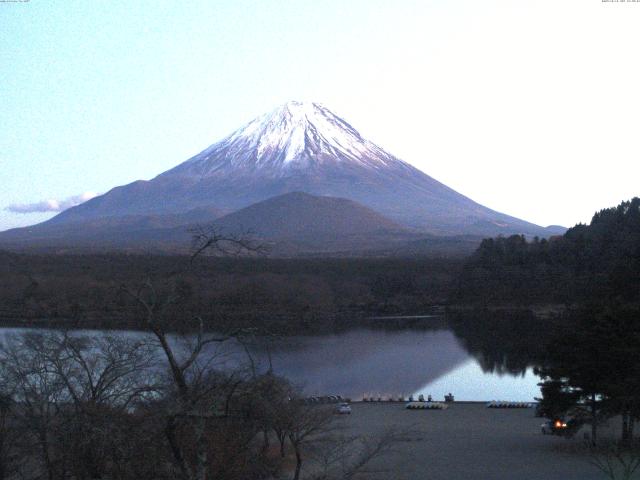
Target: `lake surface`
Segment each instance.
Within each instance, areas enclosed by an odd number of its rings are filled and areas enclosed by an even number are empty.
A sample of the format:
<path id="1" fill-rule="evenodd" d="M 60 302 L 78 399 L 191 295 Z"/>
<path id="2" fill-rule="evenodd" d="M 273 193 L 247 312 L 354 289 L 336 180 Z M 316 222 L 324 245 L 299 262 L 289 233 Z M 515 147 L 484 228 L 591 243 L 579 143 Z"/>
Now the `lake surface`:
<path id="1" fill-rule="evenodd" d="M 524 375 L 515 375 L 484 372 L 477 360 L 466 351 L 451 330 L 379 330 L 359 329 L 342 333 L 319 336 L 304 336 L 269 339 L 256 338 L 243 345 L 236 342 L 227 342 L 207 348 L 205 355 L 209 358 L 215 355 L 215 363 L 223 368 L 245 367 L 263 371 L 271 367 L 275 373 L 287 378 L 309 395 L 340 395 L 356 400 L 366 397 L 375 397 L 432 395 L 435 400 L 442 400 L 445 394 L 452 392 L 457 400 L 497 400 L 530 401 L 541 394 L 537 385 L 539 379 L 528 369 Z M 25 331 L 20 329 L 0 329 L 0 339 L 9 340 L 11 335 Z M 149 334 L 129 331 L 116 333 L 141 338 Z M 105 332 L 85 330 L 76 334 L 101 335 Z M 175 344 L 184 341 L 174 337 Z"/>
<path id="2" fill-rule="evenodd" d="M 498 400 L 531 401 L 540 396 L 539 380 L 529 368 L 523 375 L 514 375 L 484 372 L 479 363 L 466 351 L 453 333 L 448 330 L 425 331 L 419 330 L 386 331 L 382 330 L 356 330 L 343 333 L 318 337 L 300 337 L 271 345 L 269 351 L 274 371 L 288 378 L 303 388 L 310 395 L 339 394 L 356 400 L 364 397 L 415 396 L 421 394 L 442 400 L 445 394 L 452 392 L 457 400 Z M 269 361 L 263 349 L 256 349 L 257 357 L 262 365 Z"/>

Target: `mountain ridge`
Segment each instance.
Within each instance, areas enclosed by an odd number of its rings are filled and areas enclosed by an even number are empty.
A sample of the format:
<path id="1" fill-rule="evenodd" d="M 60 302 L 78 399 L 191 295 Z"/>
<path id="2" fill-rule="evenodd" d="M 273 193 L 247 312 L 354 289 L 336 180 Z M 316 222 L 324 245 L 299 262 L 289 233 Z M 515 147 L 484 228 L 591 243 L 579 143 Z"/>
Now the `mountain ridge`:
<path id="1" fill-rule="evenodd" d="M 430 235 L 453 236 L 465 235 L 488 236 L 519 234 L 544 237 L 563 232 L 555 227 L 547 229 L 485 207 L 441 183 L 366 139 L 349 123 L 318 103 L 289 102 L 268 113 L 260 116 L 187 160 L 147 181 L 141 180 L 113 188 L 109 192 L 63 212 L 42 224 L 0 235 L 0 239 L 22 237 L 27 240 L 35 231 L 44 239 L 47 231 L 64 231 L 64 225 L 90 225 L 94 228 L 102 222 L 124 227 L 125 220 L 140 217 L 142 222 L 152 222 L 149 218 L 179 218 L 189 212 L 209 209 L 228 214 L 275 197 L 294 192 L 301 192 L 318 197 L 346 199 L 357 203 L 403 228 Z M 75 234 L 72 228 L 67 230 L 71 238 Z"/>
<path id="2" fill-rule="evenodd" d="M 458 256 L 471 253 L 482 238 L 435 237 L 403 227 L 372 210 L 351 200 L 333 197 L 319 197 L 300 192 L 291 192 L 256 203 L 235 212 L 216 218 L 217 211 L 195 211 L 187 215 L 106 217 L 90 222 L 51 225 L 46 228 L 34 226 L 26 244 L 20 230 L 8 231 L 0 245 L 17 250 L 30 250 L 65 253 L 72 251 L 91 253 L 102 251 L 124 250 L 133 253 L 189 253 L 193 231 L 212 227 L 220 234 L 241 237 L 250 237 L 253 243 L 259 244 L 267 254 L 278 257 L 321 256 L 369 256 L 380 257 L 414 255 Z M 191 219 L 192 223 L 184 223 L 184 219 Z"/>

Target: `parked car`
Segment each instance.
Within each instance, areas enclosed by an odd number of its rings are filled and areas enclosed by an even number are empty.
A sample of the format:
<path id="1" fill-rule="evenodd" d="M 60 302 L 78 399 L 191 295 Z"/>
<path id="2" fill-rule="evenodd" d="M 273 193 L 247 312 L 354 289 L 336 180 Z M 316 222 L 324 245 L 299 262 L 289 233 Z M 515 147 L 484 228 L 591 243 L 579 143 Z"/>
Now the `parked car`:
<path id="1" fill-rule="evenodd" d="M 351 406 L 347 403 L 340 403 L 336 408 L 336 413 L 341 414 L 351 414 Z"/>
<path id="2" fill-rule="evenodd" d="M 554 420 L 550 420 L 546 422 L 541 425 L 541 431 L 543 435 L 551 434 L 552 435 L 564 435 L 568 427 L 567 422 L 559 419 Z"/>

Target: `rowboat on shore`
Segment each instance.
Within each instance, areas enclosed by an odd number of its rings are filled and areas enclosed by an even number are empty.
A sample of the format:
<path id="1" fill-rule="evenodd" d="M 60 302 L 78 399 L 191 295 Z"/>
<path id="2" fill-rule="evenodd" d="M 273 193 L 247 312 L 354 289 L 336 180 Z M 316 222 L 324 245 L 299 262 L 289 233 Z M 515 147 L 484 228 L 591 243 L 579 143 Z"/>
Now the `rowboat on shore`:
<path id="1" fill-rule="evenodd" d="M 447 404 L 440 402 L 423 402 L 417 401 L 419 402 L 410 402 L 406 404 L 406 409 L 425 410 L 443 410 L 448 408 Z"/>

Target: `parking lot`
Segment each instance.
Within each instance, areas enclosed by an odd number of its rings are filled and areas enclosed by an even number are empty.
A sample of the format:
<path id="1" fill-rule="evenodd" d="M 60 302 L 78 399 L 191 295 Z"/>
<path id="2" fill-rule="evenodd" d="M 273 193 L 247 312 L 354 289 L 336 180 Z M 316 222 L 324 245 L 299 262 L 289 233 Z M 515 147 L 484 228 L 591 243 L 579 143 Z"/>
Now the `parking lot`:
<path id="1" fill-rule="evenodd" d="M 445 480 L 468 479 L 501 480 L 513 479 L 526 480 L 579 480 L 604 479 L 604 475 L 590 463 L 590 457 L 583 445 L 582 431 L 573 439 L 541 434 L 540 427 L 545 419 L 535 418 L 534 409 L 494 409 L 478 403 L 453 403 L 445 410 L 406 410 L 403 403 L 354 403 L 351 415 L 343 415 L 337 420 L 350 434 L 367 435 L 379 435 L 391 428 L 407 432 L 405 437 L 397 446 L 397 450 L 374 462 L 374 470 L 383 470 L 369 477 L 377 479 L 416 479 Z M 612 429 L 604 428 L 603 435 L 612 434 Z"/>

